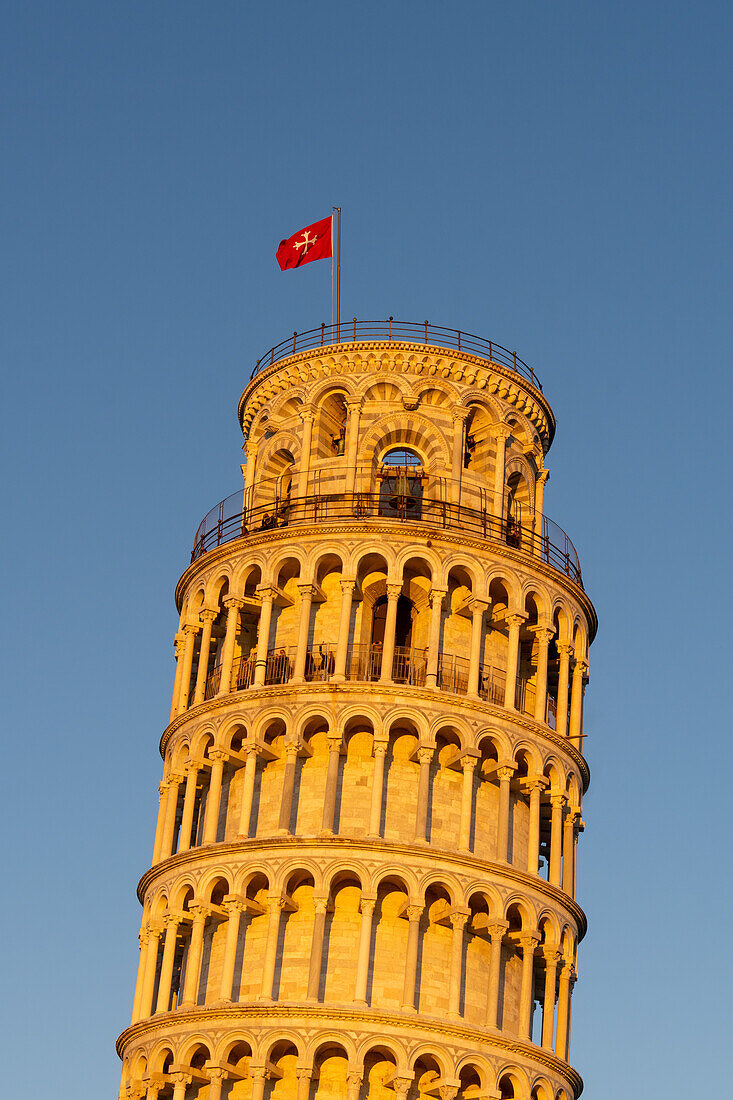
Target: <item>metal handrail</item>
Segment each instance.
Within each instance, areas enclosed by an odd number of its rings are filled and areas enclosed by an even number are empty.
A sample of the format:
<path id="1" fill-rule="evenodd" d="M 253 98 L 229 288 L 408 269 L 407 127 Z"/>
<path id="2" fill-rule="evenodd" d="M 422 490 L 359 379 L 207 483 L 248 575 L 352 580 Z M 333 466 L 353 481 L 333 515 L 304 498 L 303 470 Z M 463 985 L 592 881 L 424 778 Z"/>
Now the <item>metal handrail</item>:
<path id="1" fill-rule="evenodd" d="M 297 333 L 269 349 L 257 362 L 250 375 L 251 380 L 262 370 L 300 351 L 312 349 L 321 346 L 365 340 L 382 340 L 429 344 L 456 349 L 505 366 L 526 378 L 541 391 L 542 386 L 533 370 L 513 351 L 482 337 L 455 329 L 423 322 L 398 321 L 391 317 L 384 321 L 367 321 L 354 319 L 335 325 L 324 325 Z"/>
<path id="2" fill-rule="evenodd" d="M 400 523 L 420 523 L 434 528 L 453 529 L 507 545 L 536 557 L 560 571 L 582 586 L 582 575 L 577 551 L 567 534 L 548 517 L 543 516 L 541 533 L 512 519 L 500 519 L 485 510 L 434 499 L 405 497 L 400 507 L 385 503 L 378 493 L 342 493 L 313 495 L 300 498 L 285 497 L 254 508 L 242 509 L 243 493 L 239 492 L 224 499 L 204 517 L 197 531 L 191 557 L 192 562 L 217 546 L 258 532 L 293 526 L 339 520 L 362 520 L 377 519 Z"/>
<path id="3" fill-rule="evenodd" d="M 380 680 L 383 670 L 383 650 L 381 645 L 370 643 L 354 643 L 349 646 L 345 668 L 345 679 L 349 682 L 375 682 Z M 428 662 L 427 650 L 408 646 L 395 646 L 392 662 L 391 683 L 420 687 L 426 687 Z M 442 651 L 438 654 L 435 687 L 442 692 L 466 696 L 469 686 L 470 659 Z M 337 644 L 318 641 L 307 649 L 303 675 L 305 682 L 329 682 L 334 678 Z M 265 661 L 264 687 L 289 684 L 294 676 L 297 651 L 296 645 L 269 649 Z M 506 669 L 493 665 L 480 665 L 478 679 L 478 694 L 482 700 L 503 707 L 505 700 Z M 233 662 L 230 691 L 237 692 L 253 687 L 256 662 L 254 651 L 248 655 L 242 655 Z M 520 676 L 516 684 L 515 707 L 521 713 L 533 715 L 535 708 L 535 686 Z M 208 673 L 204 697 L 208 701 L 220 691 L 222 665 L 218 664 Z M 548 691 L 546 707 L 546 720 L 553 729 L 556 724 L 556 698 Z"/>

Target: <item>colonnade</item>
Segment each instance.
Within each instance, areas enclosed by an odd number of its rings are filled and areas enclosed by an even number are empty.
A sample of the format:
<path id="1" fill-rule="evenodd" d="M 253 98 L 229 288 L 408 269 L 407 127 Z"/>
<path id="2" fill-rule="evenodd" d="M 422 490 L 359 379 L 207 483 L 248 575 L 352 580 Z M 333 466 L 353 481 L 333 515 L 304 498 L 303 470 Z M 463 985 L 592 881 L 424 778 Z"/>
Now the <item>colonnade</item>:
<path id="1" fill-rule="evenodd" d="M 133 1059 L 129 1082 L 121 1089 L 120 1100 L 158 1100 L 163 1092 L 171 1100 L 192 1084 L 207 1087 L 207 1100 L 220 1100 L 224 1082 L 247 1082 L 246 1096 L 264 1098 L 268 1081 L 271 1088 L 287 1081 L 298 1100 L 333 1095 L 333 1086 L 338 1080 L 341 1094 L 348 1100 L 381 1096 L 386 1086 L 397 1100 L 417 1100 L 437 1095 L 443 1100 L 468 1100 L 472 1097 L 496 1098 L 500 1100 L 568 1100 L 565 1088 L 554 1089 L 543 1075 L 529 1088 L 525 1072 L 515 1064 L 503 1062 L 498 1073 L 487 1065 L 480 1054 L 458 1058 L 441 1045 L 422 1047 L 419 1057 L 409 1057 L 402 1043 L 392 1039 L 387 1047 L 374 1035 L 373 1046 L 357 1052 L 329 1035 L 316 1033 L 307 1045 L 298 1039 L 297 1047 L 290 1037 L 270 1037 L 263 1047 L 243 1040 L 223 1046 L 216 1035 L 207 1041 L 206 1030 L 192 1042 L 188 1042 L 176 1058 L 170 1048 L 160 1048 L 147 1066 L 144 1059 Z"/>
<path id="2" fill-rule="evenodd" d="M 498 806 L 496 852 L 472 852 L 471 834 L 477 799 L 477 783 L 492 781 L 475 776 L 482 757 L 476 748 L 460 752 L 457 748 L 454 766 L 461 771 L 460 808 L 455 848 L 467 857 L 473 854 L 502 863 L 514 863 L 509 839 L 514 800 L 522 797 L 528 807 L 529 819 L 526 862 L 520 869 L 537 875 L 544 834 L 548 882 L 573 897 L 576 889 L 577 841 L 583 827 L 581 811 L 566 792 L 553 787 L 551 779 L 544 775 L 519 776 L 516 760 L 502 760 L 492 769 L 498 782 Z M 236 822 L 224 821 L 225 839 L 249 839 L 253 833 L 251 822 L 258 781 L 262 783 L 263 767 L 280 756 L 264 742 L 246 738 L 240 750 L 209 749 L 204 757 L 187 760 L 184 775 L 171 770 L 159 787 L 159 803 L 153 865 L 189 848 L 199 782 L 208 778 L 201 844 L 216 844 L 220 829 L 224 767 L 243 769 L 241 800 Z M 422 845 L 430 845 L 430 799 L 437 745 L 419 743 L 413 756 L 417 769 L 413 842 Z M 277 824 L 278 835 L 291 835 L 298 756 L 308 752 L 305 741 L 286 736 L 281 750 L 284 757 Z M 390 745 L 389 737 L 373 738 L 367 838 L 382 841 L 382 822 L 385 799 L 385 764 Z M 341 756 L 344 752 L 344 738 L 339 732 L 329 732 L 325 785 L 323 790 L 320 835 L 340 835 L 335 822 Z M 411 803 L 408 791 L 399 793 L 406 811 Z M 543 809 L 550 826 L 543 829 Z"/>
<path id="3" fill-rule="evenodd" d="M 199 621 L 185 623 L 175 640 L 176 666 L 170 721 L 204 699 L 211 641 L 211 626 L 219 611 L 205 608 L 198 615 Z M 582 742 L 583 698 L 588 666 L 581 648 L 566 641 L 558 642 L 559 664 L 555 727 L 559 735 L 566 736 L 580 750 Z M 217 695 L 224 696 L 232 692 L 236 641 L 244 599 L 228 594 L 222 602 L 226 611 L 226 628 L 218 679 Z M 520 631 L 527 617 L 526 611 L 514 611 L 504 617 L 508 633 L 503 705 L 510 711 L 516 710 L 519 684 Z M 342 577 L 340 581 L 341 595 L 338 633 L 333 671 L 329 678 L 333 682 L 345 681 L 351 634 L 351 611 L 357 583 L 355 578 Z M 534 716 L 538 723 L 546 724 L 548 701 L 548 651 L 556 629 L 548 623 L 541 622 L 529 628 L 536 638 L 537 646 Z M 260 607 L 255 664 L 250 686 L 256 688 L 265 686 L 273 606 L 279 590 L 272 586 L 259 586 Z M 467 697 L 479 699 L 484 618 L 491 605 L 487 598 L 473 597 L 470 604 L 471 628 Z M 386 585 L 387 602 L 385 632 L 381 660 L 380 683 L 393 684 L 398 601 L 403 591 L 403 581 L 388 581 Z M 431 612 L 427 653 L 426 687 L 439 691 L 440 630 L 447 589 L 432 587 L 429 594 Z M 297 643 L 290 683 L 303 683 L 308 650 L 311 609 L 318 588 L 312 580 L 298 584 L 301 598 Z M 197 637 L 200 633 L 197 675 L 192 686 L 192 668 Z"/>
<path id="4" fill-rule="evenodd" d="M 268 1005 L 279 1001 L 275 976 L 284 918 L 298 911 L 298 903 L 286 888 L 267 892 L 266 903 L 235 893 L 226 894 L 219 905 L 196 897 L 183 912 L 168 912 L 144 925 L 140 935 L 141 949 L 132 1022 L 176 1008 L 172 984 L 174 956 L 181 939 L 185 942 L 184 983 L 179 993 L 181 1009 L 201 1003 L 224 1004 L 252 999 Z M 469 1022 L 493 1030 L 506 1030 L 503 999 L 506 995 L 505 970 L 509 958 L 521 959 L 521 984 L 515 1025 L 510 1025 L 519 1039 L 531 1042 L 535 1030 L 537 1044 L 566 1060 L 569 1040 L 572 990 L 576 979 L 574 948 L 567 942 L 548 942 L 546 929 L 512 929 L 507 919 L 487 918 L 480 933 L 491 945 L 483 980 L 485 1001 L 481 1019 Z M 393 1009 L 405 1013 L 425 1012 L 416 995 L 422 968 L 429 964 L 429 957 L 420 947 L 426 933 L 426 898 L 405 896 L 402 914 L 408 925 L 401 986 L 401 1003 Z M 451 925 L 450 962 L 445 984 L 449 992 L 448 1019 L 463 1020 L 462 995 L 467 972 L 471 908 L 447 904 L 438 923 Z M 369 1008 L 368 987 L 378 961 L 372 955 L 373 922 L 378 898 L 361 893 L 359 904 L 360 921 L 351 1002 L 356 1008 Z M 262 969 L 258 995 L 241 998 L 234 982 L 237 959 L 248 923 L 262 916 L 268 925 L 264 949 L 256 963 Z M 329 1003 L 320 994 L 322 964 L 327 940 L 325 930 L 326 914 L 332 901 L 328 895 L 314 896 L 308 975 L 303 1000 L 307 1003 Z M 199 997 L 205 930 L 209 921 L 226 925 L 219 989 Z M 541 1007 L 541 1028 L 532 1028 L 535 1001 Z M 382 1000 L 374 1006 L 385 1012 L 391 1007 Z M 336 1003 L 349 1003 L 345 998 L 338 998 Z"/>

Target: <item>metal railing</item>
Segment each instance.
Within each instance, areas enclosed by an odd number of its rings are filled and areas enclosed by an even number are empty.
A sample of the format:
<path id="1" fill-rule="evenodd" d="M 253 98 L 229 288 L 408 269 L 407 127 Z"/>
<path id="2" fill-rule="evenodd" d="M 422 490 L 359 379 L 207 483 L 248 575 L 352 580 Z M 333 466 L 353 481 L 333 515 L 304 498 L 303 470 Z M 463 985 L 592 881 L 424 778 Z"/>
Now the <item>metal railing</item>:
<path id="1" fill-rule="evenodd" d="M 459 350 L 507 367 L 528 380 L 541 391 L 542 387 L 534 371 L 513 351 L 482 337 L 455 329 L 423 322 L 398 321 L 391 317 L 384 321 L 367 321 L 354 319 L 335 325 L 322 324 L 316 328 L 297 333 L 269 349 L 257 362 L 251 373 L 251 380 L 263 369 L 298 352 L 328 345 L 366 340 L 381 340 L 428 344 Z"/>
<path id="2" fill-rule="evenodd" d="M 349 646 L 345 669 L 345 680 L 351 682 L 375 682 L 380 680 L 383 668 L 383 650 L 380 644 L 356 644 Z M 421 687 L 427 686 L 428 651 L 411 647 L 395 647 L 392 666 L 391 683 Z M 438 657 L 436 687 L 444 692 L 466 696 L 469 686 L 469 659 L 441 652 Z M 332 681 L 335 670 L 336 644 L 323 642 L 306 649 L 304 679 L 306 683 Z M 289 646 L 267 651 L 264 686 L 283 685 L 291 682 L 294 676 L 297 646 Z M 492 665 L 479 666 L 478 692 L 480 699 L 502 707 L 505 701 L 506 670 Z M 238 692 L 254 686 L 256 658 L 253 652 L 233 661 L 231 691 Z M 519 712 L 533 716 L 535 708 L 535 685 L 520 676 L 516 684 L 515 707 Z M 221 680 L 221 665 L 217 665 L 208 674 L 204 699 L 212 699 L 219 691 Z M 556 699 L 548 693 L 545 720 L 555 729 Z"/>
<path id="3" fill-rule="evenodd" d="M 582 585 L 580 562 L 573 543 L 564 531 L 548 517 L 543 516 L 541 533 L 512 519 L 500 519 L 485 510 L 428 498 L 402 497 L 399 507 L 375 493 L 356 492 L 313 495 L 300 498 L 285 497 L 255 508 L 242 509 L 243 495 L 241 491 L 226 498 L 207 514 L 197 531 L 191 557 L 192 562 L 214 547 L 251 534 L 291 526 L 343 520 L 381 519 L 396 523 L 421 523 L 430 527 L 457 530 L 492 541 L 500 542 L 538 558 Z"/>

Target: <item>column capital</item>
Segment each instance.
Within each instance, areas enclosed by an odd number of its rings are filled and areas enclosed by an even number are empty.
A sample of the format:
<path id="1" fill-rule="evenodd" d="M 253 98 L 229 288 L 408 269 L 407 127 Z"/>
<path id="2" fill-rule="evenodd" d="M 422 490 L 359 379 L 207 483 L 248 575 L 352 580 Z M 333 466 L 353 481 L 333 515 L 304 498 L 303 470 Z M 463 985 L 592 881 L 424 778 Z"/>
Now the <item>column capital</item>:
<path id="1" fill-rule="evenodd" d="M 191 915 L 194 925 L 204 923 L 209 915 L 209 908 L 207 904 L 201 901 L 194 900 L 189 906 L 188 913 Z"/>
<path id="2" fill-rule="evenodd" d="M 296 1067 L 295 1074 L 296 1072 L 296 1077 L 299 1081 L 303 1079 L 311 1080 L 314 1070 L 312 1066 L 309 1067 Z"/>
<path id="3" fill-rule="evenodd" d="M 432 761 L 435 749 L 431 747 L 420 746 L 416 751 L 417 758 L 420 765 L 424 764 L 428 764 Z"/>
<path id="4" fill-rule="evenodd" d="M 356 586 L 356 578 L 341 577 L 339 581 L 342 593 L 353 592 Z"/>
<path id="5" fill-rule="evenodd" d="M 538 623 L 527 626 L 527 630 L 535 636 L 539 642 L 547 645 L 556 633 L 554 627 L 542 623 Z"/>
<path id="6" fill-rule="evenodd" d="M 275 599 L 276 591 L 273 586 L 258 586 L 255 591 L 260 598 L 262 602 L 266 601 L 271 602 Z"/>
<path id="7" fill-rule="evenodd" d="M 404 1100 L 408 1092 L 413 1081 L 414 1077 L 395 1076 L 391 1079 L 390 1084 L 395 1092 L 395 1096 Z"/>
<path id="8" fill-rule="evenodd" d="M 345 406 L 351 411 L 354 410 L 360 410 L 363 406 L 363 395 L 348 395 L 343 398 Z"/>
<path id="9" fill-rule="evenodd" d="M 236 609 L 240 610 L 244 605 L 244 600 L 242 597 L 234 595 L 228 595 L 223 598 L 222 603 L 227 610 Z"/>
<path id="10" fill-rule="evenodd" d="M 495 770 L 500 780 L 512 779 L 516 769 L 514 764 L 502 764 Z"/>
<path id="11" fill-rule="evenodd" d="M 495 438 L 506 441 L 512 433 L 512 428 L 502 420 L 494 423 L 491 427 Z"/>
<path id="12" fill-rule="evenodd" d="M 451 410 L 452 419 L 454 423 L 458 422 L 465 423 L 469 418 L 471 411 L 470 409 L 463 407 L 456 407 Z"/>
<path id="13" fill-rule="evenodd" d="M 479 757 L 469 750 L 460 757 L 460 765 L 462 772 L 473 771 L 479 763 Z"/>
<path id="14" fill-rule="evenodd" d="M 398 599 L 402 591 L 402 581 L 397 582 L 387 582 L 386 587 L 388 599 L 393 600 Z"/>
<path id="15" fill-rule="evenodd" d="M 195 636 L 200 629 L 201 625 L 200 623 L 190 623 L 190 622 L 183 625 L 182 628 L 183 633 L 188 636 Z"/>
<path id="16" fill-rule="evenodd" d="M 318 594 L 318 588 L 316 584 L 310 580 L 306 582 L 297 582 L 297 587 L 301 597 L 301 599 L 308 597 L 312 599 Z"/>
<path id="17" fill-rule="evenodd" d="M 357 1069 L 350 1069 L 347 1073 L 347 1087 L 355 1089 L 361 1086 L 363 1077 L 362 1071 Z"/>
<path id="18" fill-rule="evenodd" d="M 204 623 L 208 621 L 213 623 L 219 613 L 218 609 L 202 608 L 199 614 L 201 619 Z"/>
<path id="19" fill-rule="evenodd" d="M 448 592 L 447 588 L 441 588 L 436 586 L 432 586 L 429 592 L 429 599 L 432 607 L 435 602 L 441 603 Z"/>
<path id="20" fill-rule="evenodd" d="M 492 602 L 486 597 L 475 597 L 475 596 L 470 599 L 469 607 L 472 612 L 486 612 Z"/>
<path id="21" fill-rule="evenodd" d="M 558 642 L 556 647 L 560 655 L 569 657 L 573 655 L 574 651 L 574 646 L 570 643 L 565 641 L 563 642 Z"/>
<path id="22" fill-rule="evenodd" d="M 421 917 L 425 907 L 421 904 L 415 904 L 409 903 L 404 910 L 405 915 L 410 923 L 418 921 Z"/>
<path id="23" fill-rule="evenodd" d="M 314 897 L 314 906 L 316 914 L 325 915 L 328 909 L 329 901 L 329 897 Z"/>
<path id="24" fill-rule="evenodd" d="M 548 482 L 550 475 L 550 470 L 544 467 L 538 471 L 535 478 L 536 482 L 544 486 Z"/>
<path id="25" fill-rule="evenodd" d="M 509 922 L 505 920 L 497 920 L 491 921 L 487 924 L 487 932 L 492 940 L 497 939 L 501 940 L 509 928 Z"/>
<path id="26" fill-rule="evenodd" d="M 562 956 L 558 945 L 548 945 L 546 944 L 541 947 L 541 954 L 545 961 L 546 966 L 557 966 L 561 960 Z"/>
<path id="27" fill-rule="evenodd" d="M 240 915 L 246 912 L 248 906 L 247 899 L 234 895 L 227 895 L 223 900 L 223 906 L 229 915 L 239 913 Z"/>
<path id="28" fill-rule="evenodd" d="M 327 735 L 327 739 L 329 750 L 329 752 L 336 751 L 341 752 L 343 744 L 343 736 L 341 732 L 329 732 Z"/>
<path id="29" fill-rule="evenodd" d="M 436 1085 L 441 1100 L 454 1100 L 460 1088 L 460 1081 L 458 1084 L 446 1083 Z"/>
<path id="30" fill-rule="evenodd" d="M 533 930 L 532 931 L 520 932 L 517 937 L 517 941 L 524 951 L 529 951 L 533 952 L 539 944 L 541 940 L 541 936 L 539 931 Z"/>
<path id="31" fill-rule="evenodd" d="M 194 1079 L 192 1074 L 179 1070 L 177 1070 L 170 1075 L 172 1080 L 175 1085 L 184 1085 L 187 1087 L 192 1083 Z"/>
<path id="32" fill-rule="evenodd" d="M 504 622 L 511 628 L 513 627 L 520 628 L 528 616 L 525 612 L 513 612 L 505 616 Z"/>
<path id="33" fill-rule="evenodd" d="M 450 922 L 453 929 L 463 930 L 471 915 L 470 910 L 455 909 L 450 912 L 449 917 Z"/>
<path id="34" fill-rule="evenodd" d="M 373 756 L 382 755 L 383 757 L 387 753 L 389 746 L 389 739 L 381 738 L 375 738 L 373 741 Z"/>
<path id="35" fill-rule="evenodd" d="M 576 658 L 574 665 L 574 674 L 579 673 L 584 676 L 588 671 L 589 667 L 589 663 L 587 659 L 583 658 Z"/>
<path id="36" fill-rule="evenodd" d="M 360 910 L 362 913 L 373 914 L 376 904 L 377 899 L 372 897 L 366 897 L 362 896 L 360 900 Z"/>
<path id="37" fill-rule="evenodd" d="M 551 793 L 550 798 L 550 803 L 552 807 L 558 807 L 563 808 L 567 806 L 567 796 L 561 793 L 555 792 L 557 793 Z"/>
<path id="38" fill-rule="evenodd" d="M 183 774 L 175 773 L 171 773 L 162 781 L 168 787 L 180 785 L 184 781 L 185 777 Z"/>
<path id="39" fill-rule="evenodd" d="M 220 749 L 211 749 L 208 755 L 208 759 L 213 762 L 225 762 L 229 757 L 227 751 Z"/>

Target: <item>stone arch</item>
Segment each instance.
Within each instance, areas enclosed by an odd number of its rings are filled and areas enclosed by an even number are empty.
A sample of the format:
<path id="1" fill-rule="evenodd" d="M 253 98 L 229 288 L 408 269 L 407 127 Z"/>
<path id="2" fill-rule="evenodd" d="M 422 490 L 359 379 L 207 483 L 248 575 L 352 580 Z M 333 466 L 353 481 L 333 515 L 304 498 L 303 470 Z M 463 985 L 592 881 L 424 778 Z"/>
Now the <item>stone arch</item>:
<path id="1" fill-rule="evenodd" d="M 428 722 L 425 716 L 408 707 L 398 706 L 386 712 L 383 717 L 383 727 L 389 736 L 399 721 L 403 721 L 416 730 L 420 742 L 427 740 L 429 736 Z"/>
<path id="2" fill-rule="evenodd" d="M 453 1076 L 451 1063 L 446 1052 L 439 1052 L 433 1044 L 427 1043 L 421 1043 L 410 1053 L 408 1065 L 411 1070 L 415 1071 L 417 1062 L 421 1060 L 428 1059 L 434 1061 L 438 1068 L 438 1073 L 440 1078 Z"/>
<path id="3" fill-rule="evenodd" d="M 437 585 L 442 588 L 447 588 L 450 573 L 455 569 L 463 569 L 471 579 L 472 585 L 472 594 L 477 597 L 486 598 L 486 585 L 485 574 L 479 561 L 461 552 L 456 552 L 448 555 L 444 558 L 435 574 Z"/>
<path id="4" fill-rule="evenodd" d="M 257 1047 L 257 1064 L 261 1065 L 268 1060 L 276 1064 L 275 1058 L 282 1057 L 282 1050 L 291 1047 L 295 1049 L 299 1062 L 302 1058 L 305 1047 L 304 1038 L 298 1030 L 285 1027 L 279 1027 L 273 1032 L 263 1032 Z"/>
<path id="5" fill-rule="evenodd" d="M 314 892 L 322 893 L 324 869 L 315 859 L 304 858 L 300 856 L 293 856 L 279 867 L 275 878 L 276 884 L 274 890 L 284 890 L 293 877 L 301 873 L 312 878 L 314 885 Z"/>
<path id="6" fill-rule="evenodd" d="M 442 432 L 424 416 L 413 412 L 391 413 L 381 418 L 367 430 L 361 442 L 359 452 L 359 460 L 366 464 L 392 448 L 403 445 L 413 450 L 421 457 L 427 471 L 432 472 L 439 468 L 450 469 L 450 450 Z"/>
<path id="7" fill-rule="evenodd" d="M 305 1055 L 305 1059 L 310 1065 L 314 1062 L 319 1052 L 328 1047 L 338 1047 L 343 1050 L 350 1063 L 354 1064 L 356 1057 L 356 1045 L 354 1039 L 347 1032 L 340 1030 L 330 1031 L 326 1030 L 313 1037 L 307 1044 Z"/>
<path id="8" fill-rule="evenodd" d="M 528 1095 L 528 1084 L 526 1074 L 522 1068 L 513 1063 L 508 1063 L 498 1070 L 496 1079 L 498 1092 L 501 1100 L 524 1100 Z"/>
<path id="9" fill-rule="evenodd" d="M 523 931 L 533 930 L 537 927 L 536 922 L 536 912 L 530 899 L 520 894 L 512 893 L 505 900 L 503 906 L 502 918 L 510 921 L 510 930 L 512 930 L 512 910 L 516 910 L 521 922 L 519 927 Z"/>
<path id="10" fill-rule="evenodd" d="M 462 894 L 462 890 L 458 882 L 450 876 L 439 870 L 426 872 L 418 881 L 418 893 L 425 901 L 428 890 L 432 887 L 442 887 L 449 896 L 451 906 L 457 905 Z"/>
<path id="11" fill-rule="evenodd" d="M 319 409 L 323 402 L 329 397 L 336 394 L 351 398 L 358 395 L 358 387 L 353 379 L 340 374 L 337 379 L 331 377 L 325 380 L 317 380 L 308 386 L 304 387 L 303 393 L 304 403 L 312 405 L 315 409 Z"/>
<path id="12" fill-rule="evenodd" d="M 428 729 L 428 739 L 435 740 L 446 729 L 458 736 L 461 752 L 471 747 L 473 742 L 473 734 L 469 723 L 458 715 L 447 717 L 443 715 L 437 715 L 430 723 Z"/>
<path id="13" fill-rule="evenodd" d="M 466 884 L 463 894 L 464 900 L 461 904 L 470 905 L 471 899 L 480 894 L 486 901 L 490 917 L 496 919 L 503 915 L 504 903 L 498 888 L 482 879 L 476 879 Z"/>
<path id="14" fill-rule="evenodd" d="M 382 884 L 388 881 L 399 884 L 405 891 L 409 898 L 416 898 L 420 896 L 417 879 L 414 872 L 409 868 L 398 865 L 384 865 L 374 872 L 372 883 L 373 890 L 376 892 Z"/>

